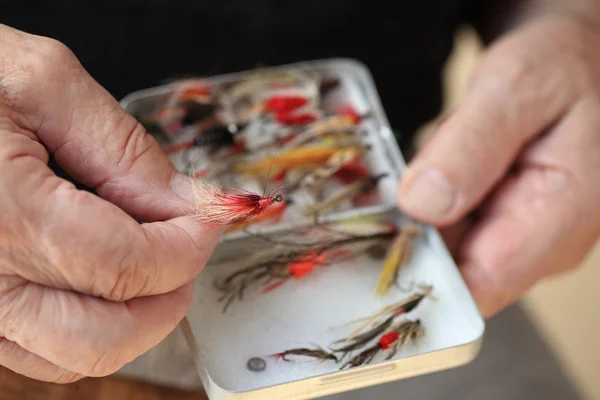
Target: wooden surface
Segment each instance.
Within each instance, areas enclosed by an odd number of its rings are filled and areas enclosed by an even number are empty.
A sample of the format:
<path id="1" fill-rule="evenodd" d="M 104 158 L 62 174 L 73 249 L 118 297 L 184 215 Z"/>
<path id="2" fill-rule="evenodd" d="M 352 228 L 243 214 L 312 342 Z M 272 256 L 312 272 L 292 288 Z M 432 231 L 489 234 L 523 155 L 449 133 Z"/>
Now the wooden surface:
<path id="1" fill-rule="evenodd" d="M 94 378 L 84 379 L 73 384 L 61 385 L 41 382 L 29 379 L 4 368 L 0 366 L 0 400 L 107 400 L 207 400 L 204 392 L 193 392 L 170 388 L 117 377 Z"/>

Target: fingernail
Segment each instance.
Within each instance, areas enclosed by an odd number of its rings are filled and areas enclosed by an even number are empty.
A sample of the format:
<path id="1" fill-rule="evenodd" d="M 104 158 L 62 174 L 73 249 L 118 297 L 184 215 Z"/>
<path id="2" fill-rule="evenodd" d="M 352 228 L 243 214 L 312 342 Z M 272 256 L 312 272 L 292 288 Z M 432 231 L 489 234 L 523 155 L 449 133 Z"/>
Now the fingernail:
<path id="1" fill-rule="evenodd" d="M 184 200 L 191 202 L 194 200 L 193 182 L 192 178 L 188 176 L 178 172 L 173 175 L 171 182 L 171 187 L 174 193 L 178 196 Z"/>
<path id="2" fill-rule="evenodd" d="M 447 179 L 437 170 L 425 169 L 417 172 L 413 172 L 409 170 L 406 174 L 407 180 L 399 195 L 399 199 L 403 206 L 408 212 L 416 214 L 417 217 L 426 218 L 439 218 L 447 216 L 454 206 L 456 197 L 456 193 L 453 187 Z"/>

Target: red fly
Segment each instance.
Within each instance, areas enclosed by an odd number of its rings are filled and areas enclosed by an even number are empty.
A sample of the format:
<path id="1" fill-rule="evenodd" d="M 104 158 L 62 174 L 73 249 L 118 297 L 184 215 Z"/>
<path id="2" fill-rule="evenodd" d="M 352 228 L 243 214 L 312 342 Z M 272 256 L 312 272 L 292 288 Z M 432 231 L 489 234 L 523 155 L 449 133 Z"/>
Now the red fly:
<path id="1" fill-rule="evenodd" d="M 342 369 L 355 367 L 370 363 L 380 351 L 392 350 L 386 359 L 388 360 L 395 356 L 398 346 L 402 346 L 420 339 L 424 334 L 424 330 L 420 320 L 412 321 L 409 320 L 400 324 L 396 328 L 380 337 L 375 345 L 361 352 L 340 368 Z"/>
<path id="2" fill-rule="evenodd" d="M 290 264 L 287 268 L 287 276 L 284 278 L 264 288 L 263 293 L 269 292 L 282 285 L 291 278 L 300 279 L 314 271 L 318 265 L 322 264 L 328 259 L 328 251 L 322 251 L 318 250 L 312 250 L 297 259 L 298 260 Z"/>
<path id="3" fill-rule="evenodd" d="M 309 102 L 307 98 L 302 96 L 297 96 L 291 95 L 287 96 L 281 95 L 277 95 L 269 98 L 265 103 L 265 109 L 271 112 L 279 113 L 286 112 L 290 112 L 299 108 L 305 105 Z"/>
<path id="4" fill-rule="evenodd" d="M 352 343 L 335 350 L 334 349 L 334 353 L 339 352 L 343 353 L 341 359 L 343 359 L 348 353 L 362 348 L 386 330 L 392 325 L 395 316 L 392 316 L 387 319 L 381 323 L 375 326 L 370 330 L 359 335 L 354 338 Z M 344 339 L 334 342 L 334 344 L 347 341 Z"/>
<path id="5" fill-rule="evenodd" d="M 287 207 L 291 203 L 290 199 L 286 201 L 281 203 L 270 207 L 260 214 L 249 221 L 245 221 L 234 224 L 229 227 L 228 232 L 232 232 L 241 230 L 246 228 L 253 223 L 259 222 L 269 224 L 275 223 L 279 223 Z"/>
<path id="6" fill-rule="evenodd" d="M 399 336 L 398 332 L 394 331 L 393 331 L 386 334 L 380 338 L 378 343 L 382 350 L 386 350 L 388 349 L 396 343 L 397 343 Z"/>
<path id="7" fill-rule="evenodd" d="M 243 190 L 234 189 L 238 194 L 224 192 L 206 183 L 200 181 L 196 183 L 195 193 L 196 197 L 195 204 L 196 209 L 195 214 L 200 221 L 210 226 L 221 226 L 248 221 L 259 215 L 270 206 L 283 201 L 282 195 L 276 194 L 278 189 L 264 197 L 258 194 Z"/>
<path id="8" fill-rule="evenodd" d="M 340 238 L 327 241 L 319 240 L 314 243 L 297 244 L 285 241 L 279 241 L 263 235 L 250 233 L 275 245 L 279 244 L 292 247 L 266 259 L 261 259 L 234 271 L 223 278 L 219 278 L 214 281 L 214 288 L 223 293 L 218 300 L 226 302 L 222 312 L 226 312 L 230 305 L 237 299 L 241 300 L 245 291 L 252 286 L 264 280 L 263 286 L 273 285 L 275 287 L 282 285 L 289 280 L 302 278 L 324 265 L 336 264 L 342 260 L 352 260 L 356 255 L 355 250 L 346 247 L 353 244 L 373 241 L 378 242 L 393 238 L 393 233 L 387 230 L 363 236 L 349 236 L 345 234 Z M 321 257 L 324 253 L 327 255 L 325 260 Z M 315 228 L 310 228 L 308 232 L 313 232 Z M 303 229 L 299 229 L 298 234 Z"/>
<path id="9" fill-rule="evenodd" d="M 316 121 L 318 117 L 313 113 L 293 113 L 283 111 L 285 112 L 280 112 L 275 115 L 276 120 L 280 123 L 285 125 L 298 126 L 306 125 Z"/>
<path id="10" fill-rule="evenodd" d="M 226 193 L 211 185 L 202 181 L 197 181 L 195 188 L 195 215 L 200 221 L 209 226 L 222 226 L 248 222 L 259 216 L 268 208 L 276 203 L 281 203 L 283 200 L 283 196 L 277 193 L 281 190 L 281 185 L 267 195 L 261 195 L 246 190 L 238 189 L 232 189 L 236 193 Z M 268 181 L 266 179 L 263 193 L 266 193 L 266 189 Z M 272 165 L 271 163 L 267 176 L 269 175 Z"/>
<path id="11" fill-rule="evenodd" d="M 365 350 L 354 357 L 341 368 L 342 370 L 346 367 L 353 368 L 365 364 L 369 364 L 380 351 L 384 351 L 389 349 L 397 343 L 399 338 L 399 333 L 395 331 L 390 331 L 392 332 L 387 333 L 380 337 L 377 343 L 373 346 Z"/>
<path id="12" fill-rule="evenodd" d="M 427 297 L 431 296 L 432 286 L 423 287 L 423 292 L 418 292 L 407 298 L 399 302 L 383 308 L 372 316 L 367 318 L 365 322 L 345 339 L 340 340 L 336 342 L 354 342 L 345 347 L 335 351 L 346 351 L 356 350 L 356 346 L 361 347 L 365 344 L 363 340 L 369 341 L 388 327 L 389 327 L 395 318 L 412 311 Z M 383 316 L 387 319 L 368 331 L 363 333 L 359 333 Z"/>

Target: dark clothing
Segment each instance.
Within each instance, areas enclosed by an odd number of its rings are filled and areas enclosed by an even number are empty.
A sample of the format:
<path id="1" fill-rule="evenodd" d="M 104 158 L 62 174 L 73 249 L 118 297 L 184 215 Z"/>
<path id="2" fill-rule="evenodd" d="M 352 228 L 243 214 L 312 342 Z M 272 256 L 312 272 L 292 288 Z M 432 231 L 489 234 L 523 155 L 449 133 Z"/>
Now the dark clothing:
<path id="1" fill-rule="evenodd" d="M 356 58 L 362 61 L 370 68 L 393 128 L 409 136 L 418 126 L 438 114 L 441 103 L 440 71 L 452 47 L 454 32 L 458 25 L 469 20 L 472 7 L 478 0 L 425 0 L 421 1 L 345 0 L 218 0 L 211 1 L 133 0 L 73 1 L 68 0 L 13 0 L 10 6 L 2 6 L 0 22 L 25 31 L 58 39 L 70 47 L 93 77 L 119 99 L 129 92 L 158 84 L 165 79 L 180 75 L 209 75 L 254 68 L 260 65 L 271 65 L 338 56 Z"/>
<path id="2" fill-rule="evenodd" d="M 455 30 L 462 23 L 469 23 L 475 7 L 482 4 L 483 0 L 425 0 L 421 1 L 345 0 L 186 0 L 104 0 L 100 1 L 42 0 L 8 0 L 13 4 L 0 6 L 0 22 L 24 31 L 57 39 L 69 46 L 90 74 L 118 99 L 130 92 L 162 83 L 166 79 L 184 75 L 210 75 L 307 60 L 334 57 L 356 58 L 367 65 L 374 77 L 378 91 L 393 129 L 401 133 L 400 144 L 405 155 L 410 159 L 412 135 L 419 126 L 434 117 L 440 110 L 442 98 L 440 72 L 452 48 Z"/>

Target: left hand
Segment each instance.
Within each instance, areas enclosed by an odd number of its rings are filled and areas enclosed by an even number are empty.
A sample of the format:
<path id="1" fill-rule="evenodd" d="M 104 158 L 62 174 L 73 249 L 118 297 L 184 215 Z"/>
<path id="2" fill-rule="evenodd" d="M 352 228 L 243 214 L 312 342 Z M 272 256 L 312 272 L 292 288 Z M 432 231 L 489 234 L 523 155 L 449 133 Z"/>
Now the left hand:
<path id="1" fill-rule="evenodd" d="M 203 225 L 191 216 L 193 192 L 189 177 L 177 172 L 157 143 L 133 117 L 125 112 L 118 102 L 87 73 L 73 53 L 64 45 L 55 40 L 25 33 L 0 24 L 0 210 L 0 365 L 34 379 L 59 383 L 75 382 L 85 376 L 105 376 L 115 372 L 156 345 L 175 329 L 188 311 L 193 297 L 193 281 L 209 259 L 223 231 Z M 86 186 L 95 189 L 97 195 L 77 189 L 72 183 L 55 175 L 48 167 L 49 152 L 68 174 Z"/>
<path id="2" fill-rule="evenodd" d="M 594 244 L 600 232 L 600 27 L 566 16 L 539 17 L 497 41 L 483 56 L 464 102 L 440 126 L 432 139 L 412 162 L 400 184 L 398 202 L 401 209 L 415 218 L 442 228 L 443 234 L 453 230 L 454 238 L 445 237 L 484 318 L 490 317 L 515 301 L 541 279 L 577 267 Z"/>

